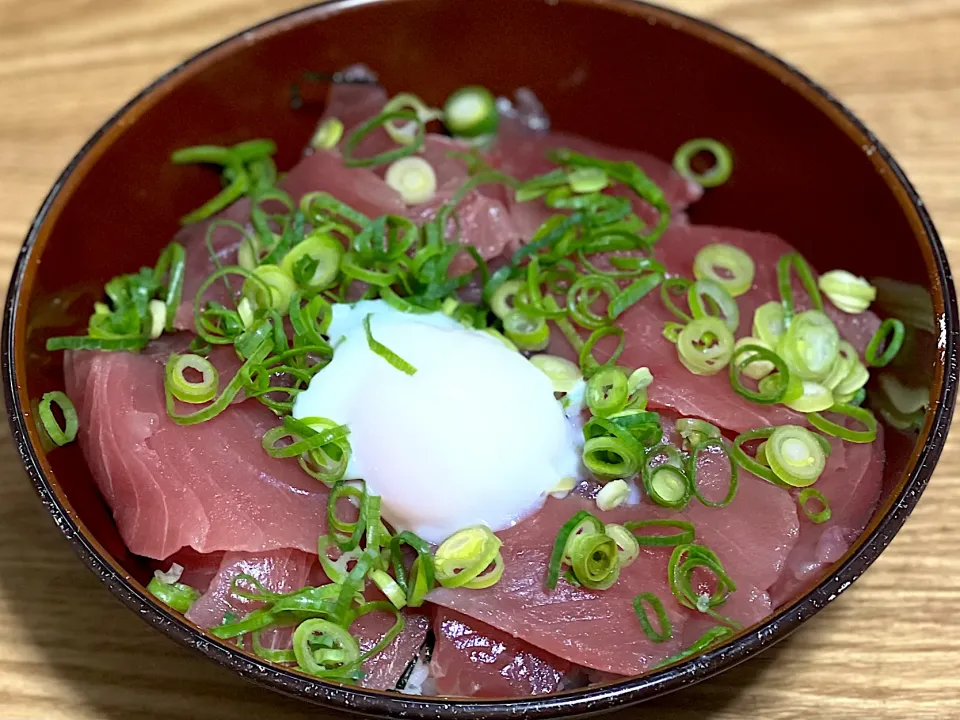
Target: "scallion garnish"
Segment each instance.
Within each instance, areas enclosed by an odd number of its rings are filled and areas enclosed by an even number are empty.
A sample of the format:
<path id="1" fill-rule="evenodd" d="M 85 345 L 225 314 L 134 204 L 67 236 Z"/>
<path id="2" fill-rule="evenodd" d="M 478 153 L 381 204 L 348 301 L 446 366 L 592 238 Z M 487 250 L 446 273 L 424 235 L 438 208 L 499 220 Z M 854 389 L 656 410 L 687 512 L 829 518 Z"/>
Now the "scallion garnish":
<path id="1" fill-rule="evenodd" d="M 703 652 L 715 645 L 735 635 L 735 629 L 721 625 L 709 629 L 696 641 L 683 651 L 661 661 L 651 668 L 655 670 L 687 659 Z"/>
<path id="2" fill-rule="evenodd" d="M 717 243 L 704 246 L 698 251 L 694 259 L 693 270 L 694 276 L 699 280 L 710 280 L 724 287 L 733 298 L 742 295 L 752 288 L 755 272 L 755 265 L 751 256 L 739 248 L 726 244 Z"/>
<path id="3" fill-rule="evenodd" d="M 638 619 L 645 634 L 652 642 L 659 643 L 671 639 L 673 635 L 671 622 L 660 599 L 653 593 L 645 592 L 633 597 L 633 607 Z M 655 630 L 649 618 L 646 605 L 653 610 L 660 630 Z"/>
<path id="4" fill-rule="evenodd" d="M 672 444 L 660 444 L 648 450 L 642 468 L 642 481 L 646 492 L 651 501 L 661 506 L 674 509 L 681 509 L 687 505 L 691 496 L 691 482 L 687 475 L 687 470 L 680 453 Z"/>
<path id="5" fill-rule="evenodd" d="M 786 363 L 776 353 L 752 338 L 745 338 L 746 342 L 736 344 L 729 363 L 731 384 L 735 392 L 750 401 L 762 404 L 771 404 L 784 401 L 791 375 Z M 777 372 L 771 387 L 753 390 L 745 386 L 739 376 L 747 375 L 761 380 L 770 375 L 774 368 Z M 752 372 L 753 367 L 764 365 L 760 372 Z"/>
<path id="6" fill-rule="evenodd" d="M 818 281 L 819 288 L 836 307 L 849 314 L 859 314 L 865 312 L 876 297 L 878 291 L 863 278 L 843 270 L 834 270 L 821 275 Z"/>
<path id="7" fill-rule="evenodd" d="M 455 91 L 447 100 L 444 105 L 443 122 L 453 135 L 470 138 L 493 134 L 497 129 L 499 117 L 494 96 L 489 90 L 480 86 L 468 86 Z"/>
<path id="8" fill-rule="evenodd" d="M 803 427 L 791 425 L 783 425 L 775 428 L 766 441 L 765 450 L 765 457 L 771 469 L 782 482 L 791 487 L 806 487 L 815 483 L 823 471 L 826 461 L 826 455 L 820 442 L 815 434 Z"/>
<path id="9" fill-rule="evenodd" d="M 49 438 L 58 446 L 63 446 L 73 441 L 76 437 L 79 425 L 78 415 L 74 405 L 67 395 L 60 391 L 51 391 L 43 395 L 38 405 L 38 416 L 42 426 Z M 61 426 L 56 417 L 53 410 L 54 405 L 60 408 L 65 423 Z"/>
<path id="10" fill-rule="evenodd" d="M 668 547 L 684 545 L 694 542 L 695 536 L 695 528 L 693 524 L 687 521 L 666 519 L 653 519 L 655 520 L 627 521 L 622 526 L 633 534 L 639 545 L 643 547 Z M 671 534 L 661 534 L 654 532 L 647 532 L 647 530 L 655 531 L 661 529 L 673 529 L 678 532 Z"/>
<path id="11" fill-rule="evenodd" d="M 605 484 L 597 494 L 595 499 L 598 509 L 602 511 L 608 511 L 620 506 L 630 497 L 630 488 L 626 481 L 622 479 L 615 479 Z"/>
<path id="12" fill-rule="evenodd" d="M 633 534 L 622 525 L 609 523 L 604 526 L 605 533 L 615 541 L 619 550 L 619 559 L 621 568 L 625 568 L 632 564 L 639 556 L 640 546 L 636 538 Z"/>
<path id="13" fill-rule="evenodd" d="M 687 141 L 677 149 L 673 161 L 673 165 L 678 174 L 695 182 L 707 188 L 720 186 L 726 182 L 732 173 L 733 163 L 732 155 L 729 149 L 719 141 L 709 138 L 698 138 Z M 709 153 L 712 157 L 713 161 L 710 167 L 703 172 L 697 172 L 693 167 L 693 162 L 696 156 L 701 153 Z"/>
<path id="14" fill-rule="evenodd" d="M 186 613 L 201 594 L 198 590 L 188 585 L 178 582 L 166 582 L 156 575 L 147 584 L 146 590 L 169 607 L 181 613 Z"/>
<path id="15" fill-rule="evenodd" d="M 715 608 L 725 603 L 730 594 L 736 590 L 736 585 L 726 572 L 721 562 L 715 553 L 705 546 L 692 543 L 675 546 L 668 564 L 668 577 L 671 590 L 678 602 L 685 607 L 710 615 L 722 623 L 731 626 L 737 626 L 735 622 L 716 612 Z M 707 572 L 715 577 L 715 589 L 710 594 L 699 594 L 693 590 L 693 576 L 696 571 Z"/>
<path id="16" fill-rule="evenodd" d="M 733 354 L 734 338 L 732 333 L 723 321 L 715 317 L 702 317 L 689 322 L 680 332 L 677 339 L 677 350 L 680 361 L 691 372 L 698 375 L 712 375 L 721 371 L 729 362 Z"/>
<path id="17" fill-rule="evenodd" d="M 737 463 L 731 455 L 724 440 L 720 438 L 711 437 L 704 439 L 699 443 L 691 448 L 687 469 L 687 473 L 692 491 L 699 501 L 708 507 L 714 508 L 727 507 L 733 500 L 738 490 L 738 470 Z M 730 467 L 730 472 L 726 494 L 721 500 L 711 501 L 704 497 L 699 488 L 698 477 L 698 468 L 697 461 L 701 452 L 719 450 L 726 458 Z"/>
<path id="18" fill-rule="evenodd" d="M 372 167 L 390 163 L 413 154 L 423 145 L 425 134 L 425 124 L 420 119 L 417 112 L 407 109 L 383 112 L 361 124 L 345 141 L 342 152 L 344 166 L 349 167 Z M 371 157 L 362 158 L 354 155 L 358 146 L 362 140 L 379 127 L 385 127 L 393 121 L 402 121 L 414 125 L 414 132 L 398 147 Z"/>
<path id="19" fill-rule="evenodd" d="M 381 357 L 394 367 L 404 373 L 411 376 L 417 372 L 416 368 L 401 358 L 388 348 L 381 343 L 374 339 L 370 326 L 372 314 L 367 314 L 363 322 L 369 349 Z"/>
<path id="20" fill-rule="evenodd" d="M 434 555 L 436 581 L 442 586 L 450 588 L 464 587 L 474 589 L 480 589 L 492 586 L 501 578 L 504 566 L 500 550 L 502 542 L 489 528 L 483 525 L 476 525 L 458 531 L 441 543 Z M 493 569 L 486 571 L 493 564 Z"/>
<path id="21" fill-rule="evenodd" d="M 796 272 L 815 309 L 819 311 L 823 310 L 822 298 L 811 268 L 804 258 L 799 253 L 793 252 L 782 255 L 778 262 L 777 269 L 778 284 L 784 313 L 784 327 L 789 327 L 795 313 L 795 302 L 792 285 L 792 274 Z M 769 342 L 762 334 L 757 336 Z"/>
<path id="22" fill-rule="evenodd" d="M 407 594 L 407 604 L 411 607 L 420 607 L 423 603 L 425 595 L 435 586 L 435 566 L 429 545 L 417 535 L 409 531 L 402 531 L 390 540 L 390 556 L 396 582 Z M 405 544 L 410 547 L 418 554 L 408 573 L 405 566 L 402 549 Z"/>
<path id="23" fill-rule="evenodd" d="M 808 422 L 821 432 L 855 443 L 871 443 L 877 438 L 878 426 L 876 418 L 870 410 L 849 404 L 838 404 L 829 408 L 828 412 L 843 415 L 861 423 L 865 429 L 861 431 L 854 430 L 827 419 L 819 412 L 814 412 L 807 415 Z"/>
<path id="24" fill-rule="evenodd" d="M 816 524 L 821 524 L 828 521 L 831 517 L 831 509 L 829 503 L 824 495 L 818 490 L 814 488 L 805 488 L 798 494 L 797 501 L 799 506 L 807 518 Z M 812 509 L 810 505 L 811 501 L 820 503 L 821 509 L 819 510 Z"/>

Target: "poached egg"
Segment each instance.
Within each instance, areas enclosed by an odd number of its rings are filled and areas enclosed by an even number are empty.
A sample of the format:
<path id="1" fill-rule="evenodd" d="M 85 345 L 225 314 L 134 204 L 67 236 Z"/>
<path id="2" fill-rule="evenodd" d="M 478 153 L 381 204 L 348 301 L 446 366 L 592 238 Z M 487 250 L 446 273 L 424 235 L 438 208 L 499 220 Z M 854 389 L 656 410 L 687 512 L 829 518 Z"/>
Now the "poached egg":
<path id="1" fill-rule="evenodd" d="M 413 314 L 400 312 L 379 299 L 334 305 L 328 334 L 334 346 L 333 360 L 313 377 L 307 389 L 297 396 L 293 409 L 294 418 L 323 417 L 349 428 L 350 459 L 344 479 L 365 481 L 368 492 L 381 497 L 381 515 L 399 531 L 408 530 L 436 544 L 469 525 L 483 524 L 495 531 L 508 528 L 539 508 L 548 494 L 566 479 L 580 475 L 580 455 L 575 424 L 555 397 L 550 379 L 522 355 L 491 334 L 467 328 L 442 313 Z M 370 349 L 363 324 L 369 314 L 371 336 L 416 369 L 410 376 Z"/>

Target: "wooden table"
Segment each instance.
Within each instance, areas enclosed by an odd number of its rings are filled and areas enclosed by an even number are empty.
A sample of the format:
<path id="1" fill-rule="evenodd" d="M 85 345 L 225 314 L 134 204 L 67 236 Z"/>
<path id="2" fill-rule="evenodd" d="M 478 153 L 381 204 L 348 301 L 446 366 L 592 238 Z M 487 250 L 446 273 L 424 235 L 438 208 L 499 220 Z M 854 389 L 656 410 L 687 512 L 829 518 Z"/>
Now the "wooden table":
<path id="1" fill-rule="evenodd" d="M 960 718 L 960 437 L 952 436 L 931 485 L 905 528 L 864 578 L 793 637 L 758 658 L 721 677 L 627 715 L 668 720 L 715 718 L 771 720 L 793 718 Z M 32 720 L 238 718 L 323 717 L 322 713 L 248 684 L 166 640 L 119 605 L 80 563 L 47 517 L 23 473 L 4 428 L 0 448 L 0 717 Z M 57 174 L 92 131 L 124 101 L 166 68 L 220 37 L 297 5 L 289 0 L 0 0 L 0 280 L 4 285 L 33 214 Z M 866 121 L 897 156 L 929 205 L 956 266 L 960 263 L 960 0 L 678 0 L 672 4 L 726 25 L 795 63 L 826 85 Z"/>

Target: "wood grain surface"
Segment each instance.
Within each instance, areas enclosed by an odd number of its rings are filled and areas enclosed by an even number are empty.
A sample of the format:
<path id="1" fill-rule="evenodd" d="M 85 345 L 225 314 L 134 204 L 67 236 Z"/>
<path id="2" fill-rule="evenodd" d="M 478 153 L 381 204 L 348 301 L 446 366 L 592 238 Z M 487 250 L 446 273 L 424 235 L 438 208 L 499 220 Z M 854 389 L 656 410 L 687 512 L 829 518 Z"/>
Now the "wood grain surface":
<path id="1" fill-rule="evenodd" d="M 689 719 L 887 718 L 908 720 L 960 717 L 960 438 L 953 435 L 930 486 L 907 525 L 864 578 L 785 643 L 722 677 L 623 715 L 630 718 Z M 45 513 L 23 473 L 4 428 L 0 437 L 0 717 L 37 720 L 239 718 L 329 717 L 314 709 L 255 687 L 163 638 L 118 603 L 81 564 Z M 54 179 L 81 144 L 119 105 L 166 68 L 220 37 L 295 6 L 290 0 L 0 0 L 0 282 L 4 287 L 29 222 Z M 960 0 L 676 0 L 672 5 L 721 23 L 789 60 L 823 83 L 861 116 L 898 158 L 928 204 L 956 267 L 960 258 Z"/>

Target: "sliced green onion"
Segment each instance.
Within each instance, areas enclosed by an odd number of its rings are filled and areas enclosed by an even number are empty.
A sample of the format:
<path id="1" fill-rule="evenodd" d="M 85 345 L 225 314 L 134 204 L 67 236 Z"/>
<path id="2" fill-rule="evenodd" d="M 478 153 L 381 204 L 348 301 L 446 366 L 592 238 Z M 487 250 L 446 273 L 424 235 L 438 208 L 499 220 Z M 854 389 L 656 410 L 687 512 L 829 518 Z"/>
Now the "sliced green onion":
<path id="1" fill-rule="evenodd" d="M 338 118 L 332 117 L 324 120 L 319 123 L 309 143 L 310 147 L 316 150 L 328 150 L 334 148 L 342 138 L 344 130 L 344 124 Z"/>
<path id="2" fill-rule="evenodd" d="M 706 631 L 700 638 L 684 650 L 655 664 L 651 669 L 656 670 L 690 658 L 703 652 L 715 645 L 731 637 L 735 634 L 735 630 L 726 626 L 715 626 Z"/>
<path id="3" fill-rule="evenodd" d="M 599 510 L 604 511 L 611 510 L 623 504 L 629 497 L 630 493 L 630 489 L 626 481 L 622 479 L 616 479 L 606 484 L 598 493 L 595 500 Z"/>
<path id="4" fill-rule="evenodd" d="M 586 275 L 581 277 L 568 289 L 566 306 L 571 319 L 580 326 L 591 330 L 595 330 L 609 323 L 609 311 L 601 315 L 594 313 L 590 306 L 601 294 L 606 295 L 610 303 L 618 296 L 620 290 L 614 279 L 601 275 Z"/>
<path id="5" fill-rule="evenodd" d="M 550 330 L 545 319 L 541 317 L 532 317 L 522 310 L 513 310 L 503 318 L 503 325 L 506 336 L 521 350 L 536 351 L 545 349 L 549 343 Z"/>
<path id="6" fill-rule="evenodd" d="M 554 392 L 569 393 L 583 379 L 578 366 L 566 358 L 545 354 L 532 355 L 528 360 L 550 378 Z"/>
<path id="7" fill-rule="evenodd" d="M 610 185 L 610 179 L 608 175 L 602 168 L 594 167 L 577 167 L 567 173 L 567 181 L 571 189 L 576 193 L 584 194 L 600 192 Z"/>
<path id="8" fill-rule="evenodd" d="M 692 418 L 678 418 L 675 423 L 676 432 L 683 438 L 687 449 L 695 448 L 708 438 L 720 438 L 722 435 L 720 430 L 714 425 L 700 419 Z"/>
<path id="9" fill-rule="evenodd" d="M 257 308 L 270 308 L 284 313 L 288 310 L 291 296 L 296 291 L 297 287 L 292 277 L 279 266 L 271 264 L 262 264 L 255 268 L 244 283 L 242 291 L 244 296 Z M 269 290 L 269 294 L 264 290 L 264 286 Z M 261 282 L 255 282 L 252 278 L 255 278 Z"/>
<path id="10" fill-rule="evenodd" d="M 396 581 L 407 593 L 407 604 L 411 607 L 420 607 L 423 603 L 426 593 L 432 589 L 435 583 L 435 569 L 429 545 L 415 534 L 408 531 L 403 531 L 390 540 L 390 555 Z M 409 580 L 403 561 L 402 545 L 408 545 L 417 553 L 417 557 L 410 569 Z"/>
<path id="11" fill-rule="evenodd" d="M 854 393 L 862 389 L 869 379 L 870 374 L 863 363 L 855 361 L 847 375 L 837 384 L 833 391 L 835 396 L 846 396 Z"/>
<path id="12" fill-rule="evenodd" d="M 698 319 L 715 316 L 709 310 L 703 298 L 707 299 L 720 310 L 724 323 L 731 332 L 736 332 L 739 326 L 739 309 L 736 302 L 724 286 L 710 279 L 701 279 L 692 284 L 688 291 L 688 302 L 693 318 Z"/>
<path id="13" fill-rule="evenodd" d="M 340 480 L 333 487 L 328 497 L 327 518 L 329 529 L 329 536 L 339 549 L 348 552 L 358 547 L 365 528 L 365 519 L 364 506 L 366 502 L 367 494 L 366 490 Z M 359 504 L 357 520 L 353 521 L 342 521 L 338 515 L 338 502 L 341 498 L 346 499 L 355 499 Z"/>
<path id="14" fill-rule="evenodd" d="M 477 525 L 458 531 L 448 538 L 439 546 L 434 556 L 436 578 L 440 585 L 450 588 L 464 587 L 478 589 L 491 586 L 498 581 L 503 569 L 502 558 L 500 554 L 501 540 L 485 525 Z M 491 573 L 482 574 L 492 563 L 499 569 L 495 577 L 490 578 Z"/>
<path id="15" fill-rule="evenodd" d="M 339 557 L 335 560 L 329 557 L 327 551 L 333 544 L 330 539 L 329 535 L 321 535 L 318 539 L 318 557 L 325 575 L 333 583 L 342 584 L 348 574 L 348 566 L 358 560 L 363 553 L 359 547 L 349 551 L 341 551 Z"/>
<path id="16" fill-rule="evenodd" d="M 669 321 L 664 323 L 664 327 L 661 335 L 669 342 L 676 344 L 679 338 L 680 334 L 683 330 L 685 326 L 681 323 L 671 322 Z"/>
<path id="17" fill-rule="evenodd" d="M 260 342 L 257 348 L 252 351 L 234 377 L 223 389 L 220 395 L 212 403 L 197 411 L 183 415 L 176 412 L 174 401 L 174 397 L 165 383 L 166 408 L 168 416 L 177 424 L 188 425 L 206 421 L 214 417 L 226 409 L 242 388 L 254 369 L 261 365 L 273 348 L 272 342 L 268 339 Z"/>
<path id="18" fill-rule="evenodd" d="M 581 369 L 586 377 L 590 377 L 602 367 L 614 364 L 622 353 L 626 346 L 625 334 L 622 328 L 614 326 L 606 326 L 593 331 L 579 350 L 579 361 Z M 593 355 L 593 348 L 606 337 L 616 337 L 618 342 L 617 346 L 605 363 L 599 363 Z"/>
<path id="19" fill-rule="evenodd" d="M 730 377 L 731 385 L 735 392 L 748 400 L 761 404 L 772 404 L 784 401 L 790 383 L 791 375 L 786 363 L 775 353 L 752 338 L 745 338 L 736 343 L 730 361 Z M 760 375 L 761 379 L 756 392 L 745 386 L 740 378 L 740 374 L 749 375 L 753 365 L 762 365 L 761 370 L 765 370 L 769 367 L 777 370 L 775 374 L 754 372 L 752 376 Z M 770 379 L 767 383 L 762 382 Z"/>
<path id="20" fill-rule="evenodd" d="M 754 314 L 752 330 L 752 335 L 771 348 L 776 348 L 785 331 L 785 312 L 782 304 L 774 301 L 770 301 L 758 307 Z"/>
<path id="21" fill-rule="evenodd" d="M 731 455 L 725 442 L 720 438 L 705 438 L 691 449 L 688 461 L 687 475 L 689 479 L 689 483 L 693 493 L 701 503 L 708 507 L 715 508 L 726 507 L 732 502 L 736 495 L 738 487 L 738 470 L 737 463 Z M 727 492 L 723 499 L 718 501 L 711 501 L 705 498 L 699 490 L 697 461 L 700 453 L 713 449 L 719 449 L 726 458 L 730 467 L 730 474 Z"/>
<path id="22" fill-rule="evenodd" d="M 444 125 L 456 136 L 472 138 L 496 133 L 499 120 L 495 98 L 489 90 L 480 86 L 468 86 L 455 91 L 444 104 Z"/>
<path id="23" fill-rule="evenodd" d="M 834 363 L 826 377 L 822 380 L 821 384 L 828 389 L 832 391 L 846 378 L 850 375 L 858 361 L 856 349 L 849 343 L 841 340 L 838 347 L 838 355 Z"/>
<path id="24" fill-rule="evenodd" d="M 624 527 L 633 534 L 640 546 L 651 547 L 667 547 L 683 545 L 693 542 L 695 535 L 695 529 L 692 523 L 680 520 L 660 519 L 655 520 L 629 521 L 622 523 Z M 643 532 L 638 532 L 658 528 L 673 529 L 678 531 L 674 534 L 667 535 Z"/>
<path id="25" fill-rule="evenodd" d="M 803 381 L 788 372 L 782 375 L 776 372 L 760 380 L 758 384 L 758 389 L 761 394 L 769 396 L 774 396 L 782 391 L 781 403 L 787 403 L 792 402 L 799 398 L 803 395 Z"/>
<path id="26" fill-rule="evenodd" d="M 60 391 L 51 391 L 43 395 L 38 405 L 38 416 L 45 431 L 52 441 L 58 446 L 62 446 L 74 440 L 77 434 L 79 424 L 77 412 L 74 405 L 67 395 Z M 63 414 L 64 424 L 62 428 L 53 412 L 52 405 L 57 405 Z"/>
<path id="27" fill-rule="evenodd" d="M 790 401 L 785 401 L 784 404 L 791 409 L 801 413 L 818 412 L 830 408 L 834 403 L 834 395 L 829 389 L 819 383 L 807 380 L 802 380 L 802 395 L 799 397 Z"/>
<path id="28" fill-rule="evenodd" d="M 171 608 L 181 613 L 186 613 L 201 594 L 198 590 L 188 585 L 179 582 L 165 583 L 156 576 L 151 579 L 146 588 L 149 593 Z"/>
<path id="29" fill-rule="evenodd" d="M 371 329 L 371 321 L 372 313 L 368 313 L 365 317 L 363 323 L 366 335 L 367 342 L 370 350 L 381 357 L 392 366 L 404 373 L 411 376 L 417 372 L 417 369 L 381 343 L 374 339 Z"/>
<path id="30" fill-rule="evenodd" d="M 758 381 L 775 371 L 778 366 L 773 360 L 763 358 L 751 352 L 737 353 L 742 347 L 749 345 L 754 345 L 773 353 L 773 348 L 757 338 L 751 337 L 746 337 L 738 339 L 734 346 L 734 356 L 731 360 L 731 367 L 736 363 L 736 358 L 741 354 L 742 358 L 740 373 Z"/>
<path id="31" fill-rule="evenodd" d="M 663 282 L 663 274 L 655 272 L 643 275 L 628 286 L 619 291 L 610 301 L 608 308 L 608 315 L 611 320 L 615 320 L 628 309 L 639 301 Z"/>
<path id="32" fill-rule="evenodd" d="M 392 162 L 401 158 L 409 156 L 419 150 L 423 143 L 425 135 L 425 123 L 419 119 L 417 112 L 407 109 L 383 112 L 360 125 L 345 142 L 342 153 L 343 157 L 343 162 L 346 167 L 372 167 Z M 399 120 L 414 125 L 414 133 L 405 133 L 400 146 L 371 157 L 359 158 L 354 155 L 357 147 L 363 139 L 379 127 L 393 127 L 390 123 Z"/>
<path id="33" fill-rule="evenodd" d="M 827 411 L 847 416 L 860 423 L 866 428 L 861 431 L 856 431 L 833 422 L 824 417 L 818 412 L 811 413 L 807 415 L 808 422 L 823 433 L 840 438 L 847 441 L 857 443 L 870 443 L 876 439 L 878 430 L 877 420 L 871 411 L 867 409 L 848 404 L 836 404 Z"/>
<path id="34" fill-rule="evenodd" d="M 581 510 L 572 516 L 560 529 L 556 538 L 548 565 L 546 585 L 551 590 L 555 589 L 558 582 L 568 543 L 572 541 L 578 532 L 589 527 L 593 528 L 592 533 L 603 533 L 603 523 L 589 512 Z"/>
<path id="35" fill-rule="evenodd" d="M 281 269 L 303 287 L 313 291 L 320 291 L 333 286 L 338 278 L 340 263 L 344 254 L 344 247 L 338 239 L 322 231 L 314 231 L 291 249 L 284 257 L 281 263 Z"/>
<path id="36" fill-rule="evenodd" d="M 831 509 L 829 503 L 824 495 L 818 490 L 814 488 L 806 488 L 799 493 L 797 500 L 800 507 L 806 517 L 816 524 L 821 524 L 828 521 L 831 517 Z M 819 511 L 814 510 L 808 505 L 812 501 L 820 502 L 821 508 Z"/>
<path id="37" fill-rule="evenodd" d="M 150 319 L 150 330 L 149 335 L 151 339 L 158 339 L 165 329 L 167 312 L 166 306 L 162 300 L 157 299 L 149 300 L 148 308 Z"/>
<path id="38" fill-rule="evenodd" d="M 383 112 L 390 113 L 400 110 L 413 111 L 421 124 L 425 125 L 432 121 L 442 119 L 443 113 L 440 109 L 428 107 L 418 96 L 407 93 L 400 93 L 392 98 L 384 105 Z M 413 141 L 416 131 L 416 125 L 409 121 L 399 126 L 391 120 L 384 123 L 384 129 L 394 142 L 401 144 L 409 144 Z"/>
<path id="39" fill-rule="evenodd" d="M 594 415 L 602 417 L 607 417 L 624 409 L 627 404 L 629 396 L 628 381 L 626 374 L 620 367 L 604 367 L 587 381 L 586 396 L 587 406 Z"/>
<path id="40" fill-rule="evenodd" d="M 672 277 L 664 280 L 660 286 L 661 299 L 666 309 L 683 322 L 688 322 L 692 319 L 691 315 L 681 309 L 673 302 L 673 295 L 687 295 L 693 283 L 688 279 L 681 277 Z"/>
<path id="41" fill-rule="evenodd" d="M 806 487 L 815 483 L 823 471 L 826 461 L 826 456 L 815 434 L 803 427 L 785 424 L 774 429 L 765 445 L 765 457 L 771 469 L 782 482 L 792 487 Z"/>
<path id="42" fill-rule="evenodd" d="M 714 375 L 726 366 L 733 354 L 734 339 L 731 332 L 723 321 L 714 317 L 705 317 L 690 321 L 679 334 L 677 341 L 678 355 L 683 365 L 694 374 L 703 375 Z"/>
<path id="43" fill-rule="evenodd" d="M 590 533 L 586 532 L 575 536 L 571 544 L 569 553 L 573 574 L 584 587 L 595 590 L 606 590 L 618 581 L 620 571 L 619 556 L 619 549 L 615 541 L 603 532 Z"/>
<path id="44" fill-rule="evenodd" d="M 697 183 L 706 188 L 716 187 L 725 183 L 731 175 L 733 167 L 733 160 L 730 150 L 723 144 L 716 140 L 709 138 L 696 138 L 686 142 L 677 149 L 673 161 L 673 167 L 680 175 Z M 710 168 L 700 174 L 693 169 L 693 161 L 696 156 L 704 152 L 709 153 L 713 158 L 713 162 Z"/>
<path id="45" fill-rule="evenodd" d="M 901 349 L 905 335 L 905 328 L 903 322 L 894 318 L 886 318 L 869 342 L 865 352 L 865 358 L 868 365 L 875 367 L 884 367 L 890 363 Z M 878 354 L 882 347 L 884 352 Z"/>
<path id="46" fill-rule="evenodd" d="M 739 248 L 727 244 L 715 243 L 703 247 L 694 257 L 693 274 L 699 280 L 708 279 L 724 287 L 732 297 L 737 297 L 749 291 L 752 286 L 755 275 L 755 265 L 751 256 Z"/>
<path id="47" fill-rule="evenodd" d="M 359 660 L 361 652 L 358 642 L 348 630 L 331 621 L 318 618 L 311 618 L 299 623 L 293 635 L 293 648 L 299 668 L 305 672 L 320 677 L 326 677 L 336 671 L 337 666 L 344 667 L 351 666 Z M 316 651 L 314 647 L 324 648 Z"/>
<path id="48" fill-rule="evenodd" d="M 646 636 L 653 642 L 659 643 L 671 639 L 673 635 L 671 622 L 660 599 L 652 593 L 645 592 L 633 597 L 633 606 L 636 615 Z M 649 606 L 656 616 L 659 630 L 654 629 L 650 620 L 645 606 Z"/>
<path id="49" fill-rule="evenodd" d="M 416 205 L 428 202 L 436 195 L 437 181 L 434 169 L 425 159 L 415 156 L 400 159 L 393 162 L 388 168 L 385 175 L 385 180 L 388 185 L 399 193 L 404 202 L 408 205 Z"/>
<path id="50" fill-rule="evenodd" d="M 635 536 L 623 526 L 618 524 L 609 523 L 604 526 L 604 530 L 607 535 L 614 540 L 618 547 L 619 551 L 619 559 L 621 568 L 625 568 L 632 564 L 639 556 L 640 546 Z"/>
<path id="51" fill-rule="evenodd" d="M 523 288 L 523 283 L 519 280 L 508 280 L 500 285 L 490 296 L 490 307 L 496 316 L 502 320 L 508 315 L 516 309 L 514 303 L 514 298 L 519 291 Z"/>
<path id="52" fill-rule="evenodd" d="M 868 283 L 865 279 L 844 270 L 834 270 L 821 275 L 818 281 L 819 288 L 836 307 L 847 314 L 859 314 L 865 312 L 876 298 L 877 290 Z"/>
<path id="53" fill-rule="evenodd" d="M 793 373 L 803 380 L 821 380 L 829 373 L 839 354 L 839 333 L 833 321 L 821 311 L 811 310 L 796 315 L 778 344 L 778 352 Z"/>
<path id="54" fill-rule="evenodd" d="M 600 436 L 587 439 L 583 447 L 582 454 L 583 462 L 586 468 L 597 477 L 605 479 L 614 479 L 631 477 L 640 470 L 642 462 L 641 450 L 636 442 L 629 442 L 620 437 L 610 436 Z"/>
<path id="55" fill-rule="evenodd" d="M 798 253 L 793 252 L 785 254 L 779 259 L 777 269 L 778 285 L 781 296 L 784 313 L 784 322 L 787 327 L 791 324 L 796 305 L 792 287 L 792 272 L 796 273 L 809 296 L 814 308 L 819 311 L 823 310 L 822 298 L 811 268 L 804 258 Z"/>
<path id="56" fill-rule="evenodd" d="M 685 507 L 689 501 L 691 494 L 690 481 L 686 474 L 686 470 L 675 446 L 663 444 L 650 449 L 647 453 L 642 469 L 642 481 L 649 498 L 660 506 L 677 509 Z M 666 453 L 668 461 L 654 465 L 655 461 Z"/>
<path id="57" fill-rule="evenodd" d="M 198 355 L 192 354 L 179 355 L 173 352 L 165 365 L 165 385 L 168 391 L 178 400 L 190 403 L 203 403 L 208 402 L 216 396 L 219 385 L 219 373 L 210 361 Z M 187 379 L 184 373 L 189 370 L 199 373 L 202 377 L 197 383 Z"/>
<path id="58" fill-rule="evenodd" d="M 766 460 L 766 444 L 764 443 L 764 457 L 762 463 L 756 458 L 750 456 L 742 447 L 745 443 L 760 439 L 768 440 L 777 428 L 771 427 L 753 429 L 743 433 L 733 441 L 730 453 L 738 465 L 748 472 L 772 484 L 782 487 L 789 487 L 769 467 Z"/>
<path id="59" fill-rule="evenodd" d="M 725 603 L 730 594 L 735 591 L 737 586 L 726 572 L 721 562 L 715 553 L 705 546 L 691 543 L 675 547 L 668 564 L 668 576 L 671 590 L 678 602 L 687 608 L 707 614 L 728 625 L 736 625 L 731 620 L 717 613 L 714 609 Z M 708 572 L 716 578 L 715 589 L 708 595 L 695 593 L 693 581 L 694 574 L 697 570 Z"/>

